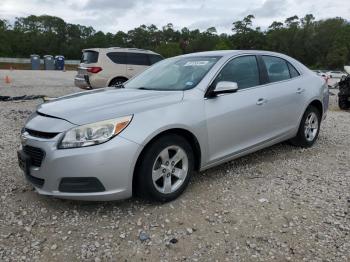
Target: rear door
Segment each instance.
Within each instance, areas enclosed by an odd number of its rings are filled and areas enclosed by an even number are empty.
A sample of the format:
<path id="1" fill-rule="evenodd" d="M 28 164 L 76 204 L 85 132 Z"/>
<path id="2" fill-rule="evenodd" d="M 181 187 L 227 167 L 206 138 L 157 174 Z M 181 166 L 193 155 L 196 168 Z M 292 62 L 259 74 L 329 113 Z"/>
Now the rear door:
<path id="1" fill-rule="evenodd" d="M 150 64 L 149 58 L 148 58 L 147 54 L 141 53 L 136 53 L 128 52 L 127 55 L 127 68 L 126 66 L 127 73 L 126 73 L 128 78 L 130 78 L 144 71 Z"/>
<path id="2" fill-rule="evenodd" d="M 305 101 L 304 97 L 305 91 L 305 87 L 300 74 L 291 63 L 279 57 L 264 55 L 259 56 L 259 61 L 266 70 L 267 77 L 269 83 L 265 85 L 264 89 L 268 98 L 267 104 L 269 109 L 268 116 L 266 123 L 269 126 L 272 137 L 282 136 L 293 131 L 299 124 L 298 122 L 300 117 L 303 112 L 305 105 Z"/>
<path id="3" fill-rule="evenodd" d="M 127 53 L 125 52 L 110 52 L 106 54 L 112 64 L 106 68 L 106 77 L 110 78 L 115 77 L 126 77 L 127 75 Z"/>

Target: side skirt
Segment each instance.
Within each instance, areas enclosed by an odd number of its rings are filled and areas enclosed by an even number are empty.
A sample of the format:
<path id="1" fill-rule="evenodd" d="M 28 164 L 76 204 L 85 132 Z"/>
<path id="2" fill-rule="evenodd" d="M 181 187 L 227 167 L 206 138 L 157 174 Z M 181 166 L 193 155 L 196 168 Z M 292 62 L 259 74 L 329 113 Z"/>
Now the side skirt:
<path id="1" fill-rule="evenodd" d="M 288 133 L 281 136 L 276 137 L 253 146 L 239 151 L 232 154 L 228 156 L 210 163 L 200 168 L 200 172 L 210 168 L 221 164 L 227 162 L 260 150 L 271 146 L 281 142 L 285 141 L 294 137 L 296 132 L 292 131 L 294 132 L 288 132 Z"/>

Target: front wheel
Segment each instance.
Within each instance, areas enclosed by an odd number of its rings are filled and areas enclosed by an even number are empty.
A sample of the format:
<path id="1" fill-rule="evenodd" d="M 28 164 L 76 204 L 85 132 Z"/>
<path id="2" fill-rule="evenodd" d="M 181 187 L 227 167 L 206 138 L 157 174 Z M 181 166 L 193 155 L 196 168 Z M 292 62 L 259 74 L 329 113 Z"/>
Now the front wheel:
<path id="1" fill-rule="evenodd" d="M 298 131 L 297 135 L 292 140 L 291 138 L 291 143 L 297 146 L 304 147 L 311 147 L 315 142 L 317 140 L 320 128 L 321 118 L 321 114 L 317 108 L 313 106 L 309 106 L 305 112 L 302 118 Z"/>
<path id="2" fill-rule="evenodd" d="M 194 159 L 192 147 L 183 137 L 176 135 L 167 135 L 162 137 L 161 137 L 150 145 L 149 146 L 141 157 L 140 164 L 137 170 L 137 182 L 136 193 L 144 197 L 154 200 L 164 202 L 170 201 L 178 197 L 184 191 L 188 184 L 194 168 Z"/>

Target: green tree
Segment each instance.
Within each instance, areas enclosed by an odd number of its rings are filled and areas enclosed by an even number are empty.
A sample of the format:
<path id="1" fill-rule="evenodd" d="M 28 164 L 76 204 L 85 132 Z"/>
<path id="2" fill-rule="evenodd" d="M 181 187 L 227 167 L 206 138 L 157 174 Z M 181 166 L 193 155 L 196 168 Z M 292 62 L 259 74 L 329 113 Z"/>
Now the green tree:
<path id="1" fill-rule="evenodd" d="M 312 14 L 307 14 L 301 18 L 295 15 L 287 18 L 283 21 L 273 21 L 265 31 L 258 27 L 253 28 L 254 15 L 249 15 L 240 20 L 234 21 L 232 25 L 232 35 L 224 34 L 218 34 L 215 27 L 210 27 L 206 30 L 202 31 L 185 27 L 180 30 L 176 30 L 176 25 L 169 23 L 160 28 L 154 25 L 141 25 L 127 32 L 119 31 L 105 33 L 101 31 L 96 32 L 93 27 L 67 23 L 59 17 L 45 15 L 39 16 L 32 15 L 25 17 L 18 17 L 12 25 L 5 20 L 0 19 L 0 56 L 19 57 L 27 57 L 31 54 L 36 53 L 40 55 L 53 54 L 62 54 L 68 59 L 80 59 L 82 49 L 93 47 L 109 47 L 113 46 L 142 48 L 156 51 L 167 57 L 193 52 L 214 50 L 235 49 L 265 49 L 284 53 L 297 59 L 309 66 L 321 68 L 342 68 L 344 64 L 350 63 L 350 22 L 339 17 L 317 21 Z"/>
<path id="2" fill-rule="evenodd" d="M 8 21 L 0 19 L 0 56 L 10 56 L 12 53 L 12 51 L 10 43 L 10 35 L 8 32 L 10 28 Z"/>
<path id="3" fill-rule="evenodd" d="M 243 20 L 235 21 L 233 25 L 232 31 L 235 33 L 232 37 L 232 43 L 234 48 L 237 49 L 262 49 L 265 44 L 265 38 L 264 33 L 260 30 L 259 26 L 255 29 L 252 28 L 252 21 L 255 17 L 252 15 L 247 15 Z"/>
<path id="4" fill-rule="evenodd" d="M 163 56 L 167 58 L 170 57 L 176 56 L 182 54 L 182 50 L 180 47 L 179 43 L 171 42 L 169 43 L 163 43 L 159 45 L 159 46 L 155 48 L 155 51 L 162 55 Z"/>
<path id="5" fill-rule="evenodd" d="M 326 60 L 326 62 L 329 68 L 334 69 L 343 67 L 347 61 L 348 53 L 349 52 L 346 46 L 338 43 L 335 43 L 330 51 L 327 55 Z"/>

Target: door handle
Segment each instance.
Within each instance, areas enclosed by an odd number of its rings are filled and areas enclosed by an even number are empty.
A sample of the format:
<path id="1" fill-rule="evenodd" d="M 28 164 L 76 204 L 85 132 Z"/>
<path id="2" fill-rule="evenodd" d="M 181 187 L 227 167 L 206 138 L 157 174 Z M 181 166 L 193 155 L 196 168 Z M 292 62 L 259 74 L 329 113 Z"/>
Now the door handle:
<path id="1" fill-rule="evenodd" d="M 304 88 L 298 88 L 296 92 L 299 94 L 303 93 L 305 90 Z"/>
<path id="2" fill-rule="evenodd" d="M 126 69 L 131 70 L 135 70 L 133 68 L 129 67 Z"/>
<path id="3" fill-rule="evenodd" d="M 256 105 L 262 105 L 266 103 L 267 103 L 267 99 L 263 98 L 262 98 L 258 99 L 258 101 L 256 103 Z"/>

